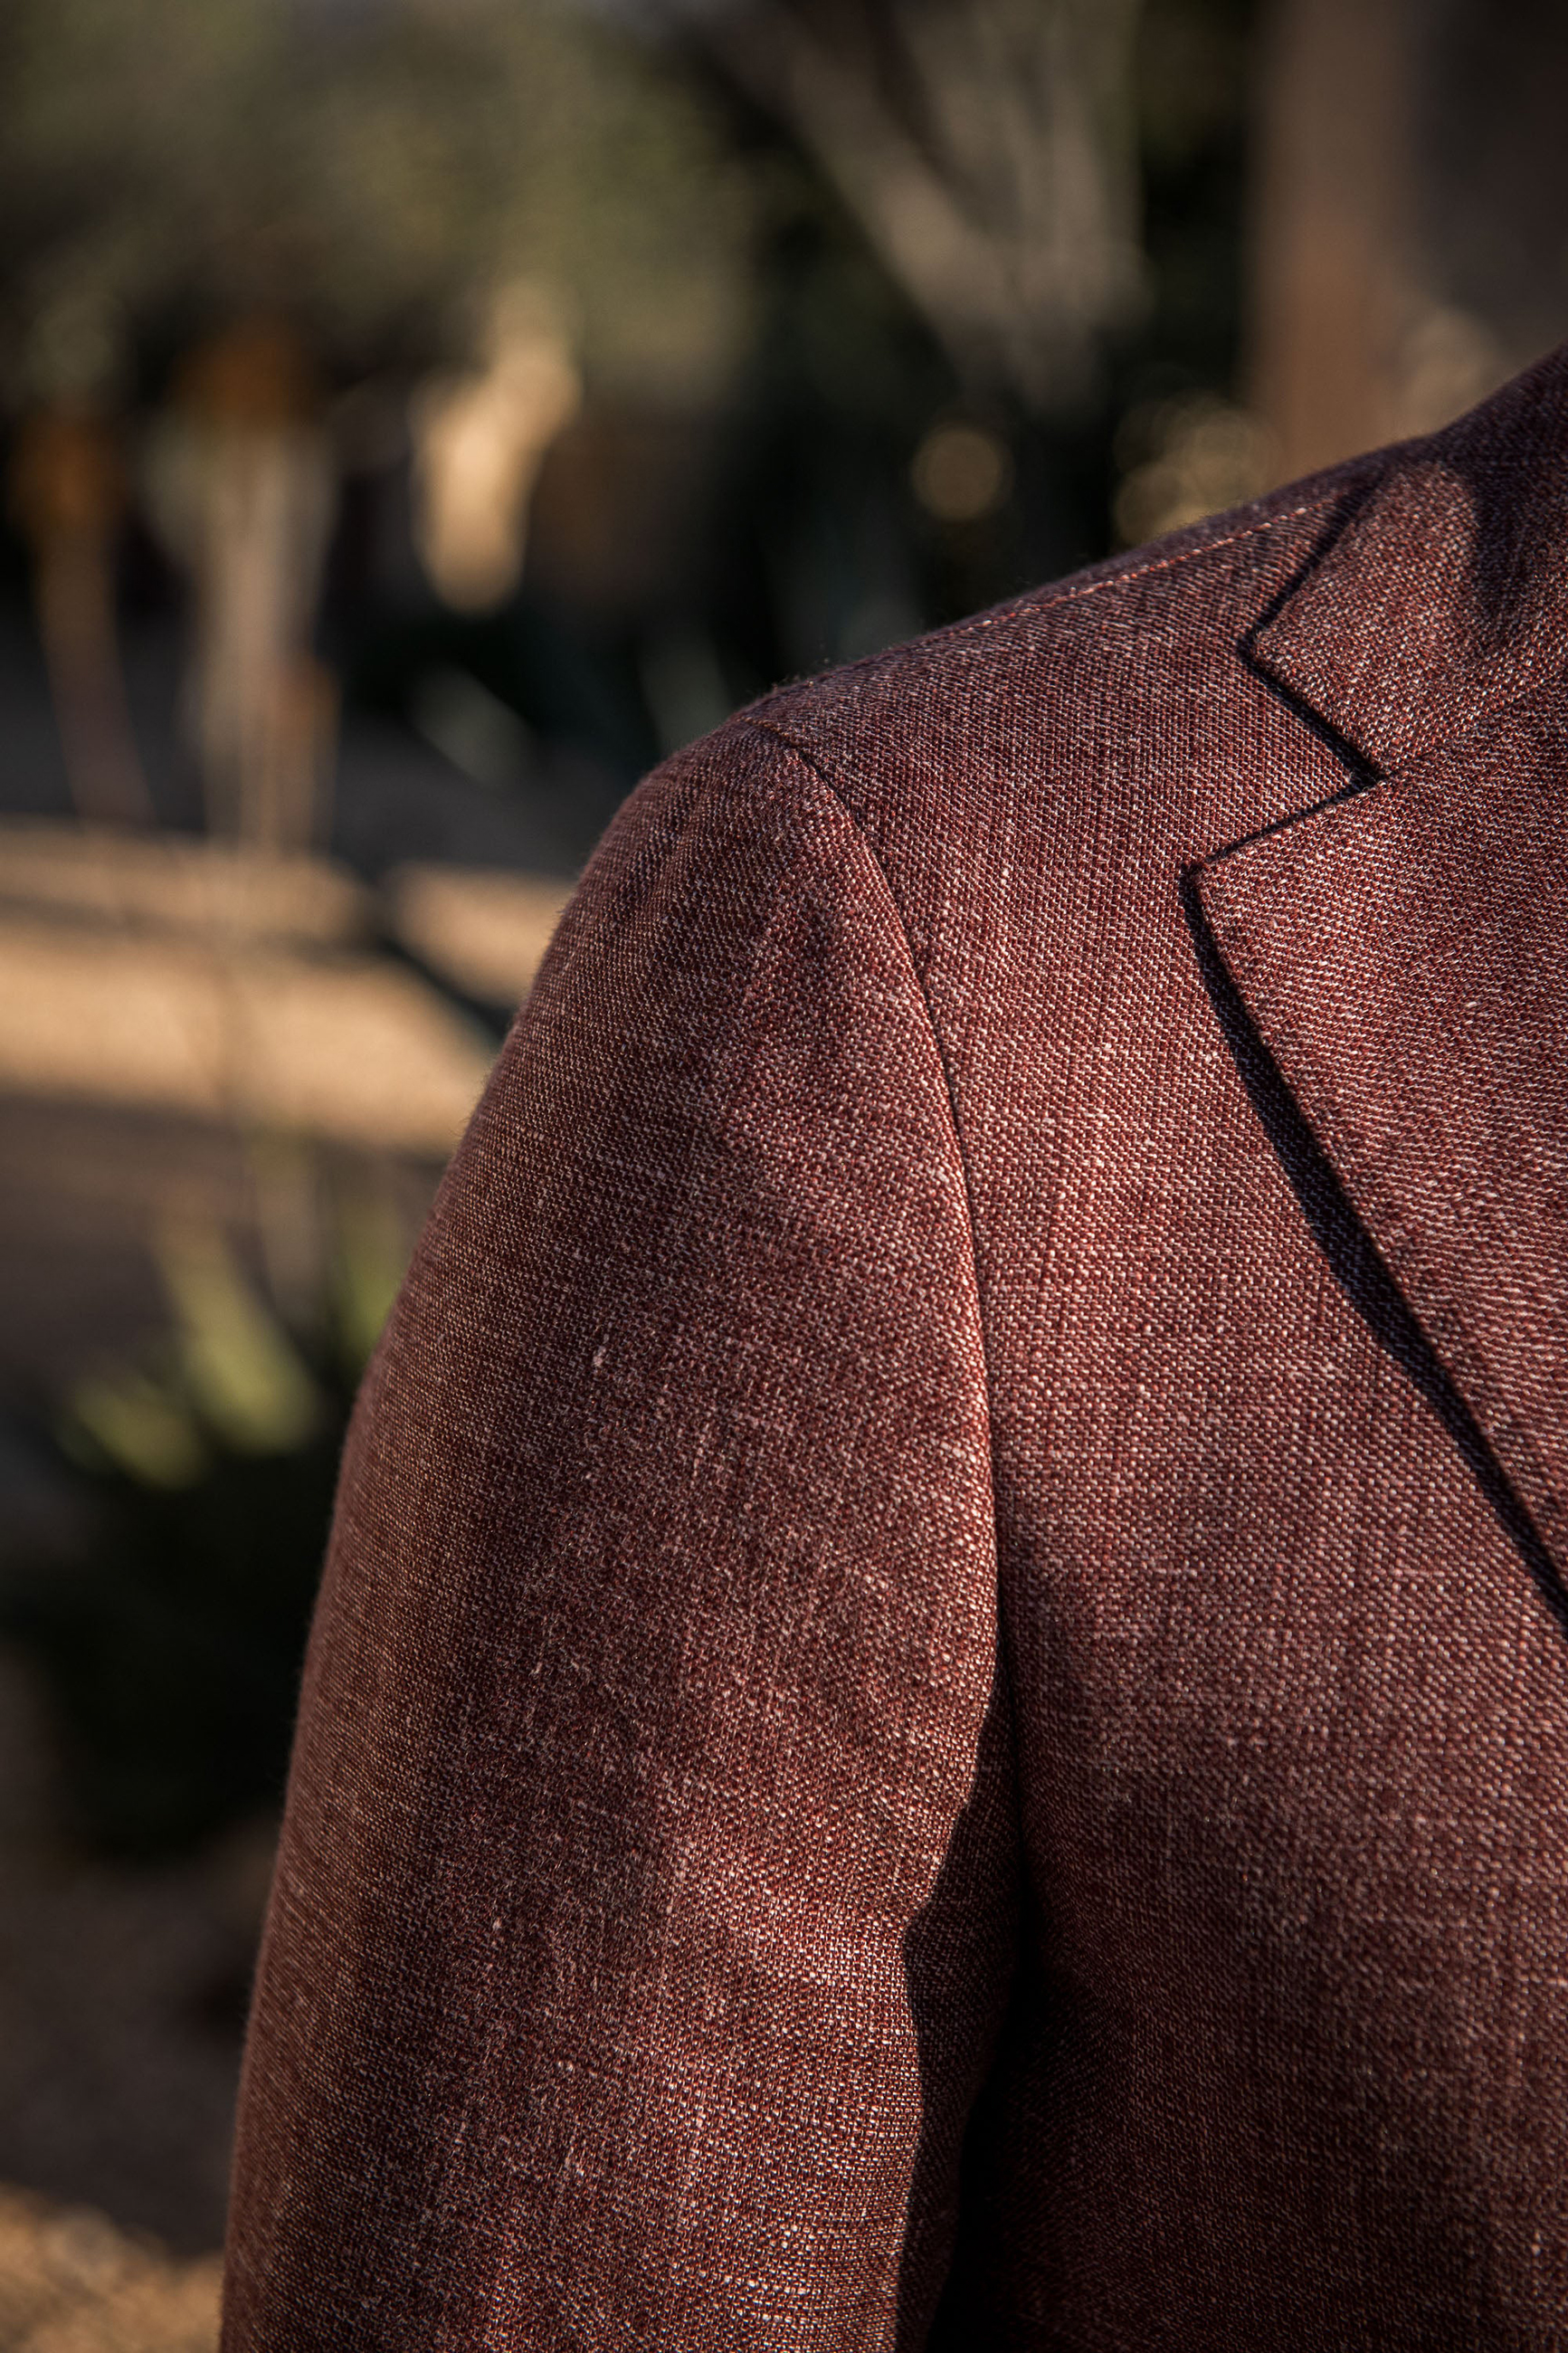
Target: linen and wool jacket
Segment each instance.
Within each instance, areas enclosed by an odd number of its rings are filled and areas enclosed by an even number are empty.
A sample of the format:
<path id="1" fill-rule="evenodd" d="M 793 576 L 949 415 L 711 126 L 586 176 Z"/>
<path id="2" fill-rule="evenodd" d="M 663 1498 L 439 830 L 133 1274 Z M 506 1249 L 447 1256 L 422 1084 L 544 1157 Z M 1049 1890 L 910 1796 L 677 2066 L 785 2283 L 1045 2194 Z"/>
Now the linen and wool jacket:
<path id="1" fill-rule="evenodd" d="M 244 2089 L 228 2282 L 228 2353 L 971 2347 L 1105 2353 L 1568 2348 L 1568 352 L 1438 437 L 1379 454 L 858 667 L 772 696 L 653 776 L 610 828 L 451 1168 L 357 1412 L 314 1640 Z"/>

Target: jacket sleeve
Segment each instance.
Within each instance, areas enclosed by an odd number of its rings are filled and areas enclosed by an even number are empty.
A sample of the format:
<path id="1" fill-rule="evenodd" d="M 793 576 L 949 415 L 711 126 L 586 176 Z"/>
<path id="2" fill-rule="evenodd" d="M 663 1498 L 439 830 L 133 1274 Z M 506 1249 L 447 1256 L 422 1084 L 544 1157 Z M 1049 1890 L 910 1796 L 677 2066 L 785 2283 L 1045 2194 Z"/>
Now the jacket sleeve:
<path id="1" fill-rule="evenodd" d="M 448 1173 L 356 1412 L 315 1629 L 243 2084 L 226 2307 L 226 2349 L 852 2348 L 921 2342 L 951 2231 L 959 2142 L 1005 2000 L 1016 1935 L 1016 1830 L 1000 1676 L 985 1386 L 964 1184 L 941 1066 L 888 885 L 835 796 L 774 739 L 743 720 L 643 786 L 600 849 Z"/>

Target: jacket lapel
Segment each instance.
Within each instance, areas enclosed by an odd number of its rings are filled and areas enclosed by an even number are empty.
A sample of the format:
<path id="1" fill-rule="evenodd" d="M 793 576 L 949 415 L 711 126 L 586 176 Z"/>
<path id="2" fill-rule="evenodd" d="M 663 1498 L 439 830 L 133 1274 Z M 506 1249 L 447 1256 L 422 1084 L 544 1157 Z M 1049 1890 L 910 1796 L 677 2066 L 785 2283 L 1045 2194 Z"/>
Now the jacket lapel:
<path id="1" fill-rule="evenodd" d="M 1568 639 L 1568 344 L 1443 433 L 1351 470 L 1342 522 L 1302 576 L 1249 638 L 1247 658 L 1385 774 L 1468 732 L 1485 712 L 1563 676 Z"/>
<path id="2" fill-rule="evenodd" d="M 1287 1084 L 1446 1370 L 1461 1393 L 1563 1579 L 1568 1580 L 1568 692 L 1560 681 L 1568 643 L 1560 579 L 1563 533 L 1542 533 L 1568 449 L 1565 357 L 1435 442 L 1393 457 L 1387 478 L 1254 644 L 1251 656 L 1345 742 L 1376 780 L 1216 856 L 1194 879 L 1216 947 Z M 1501 519 L 1489 523 L 1477 479 Z M 1528 509 L 1534 546 L 1513 515 Z"/>

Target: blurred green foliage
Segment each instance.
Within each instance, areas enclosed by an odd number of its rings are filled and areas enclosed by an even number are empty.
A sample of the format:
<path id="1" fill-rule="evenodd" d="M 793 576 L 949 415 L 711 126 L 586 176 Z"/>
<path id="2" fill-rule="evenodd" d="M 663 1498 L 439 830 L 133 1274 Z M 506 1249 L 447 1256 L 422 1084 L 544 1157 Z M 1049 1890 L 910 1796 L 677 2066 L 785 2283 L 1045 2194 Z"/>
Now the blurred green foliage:
<path id="1" fill-rule="evenodd" d="M 403 1239 L 374 1202 L 342 1201 L 315 1294 L 284 1307 L 215 1228 L 174 1229 L 159 1250 L 171 1307 L 168 1339 L 153 1359 L 87 1379 L 40 1435 L 80 1510 L 81 1540 L 47 1556 L 11 1561 L 0 1579 L 0 1630 L 39 1670 L 53 1709 L 68 1822 L 93 1848 L 142 1858 L 179 1850 L 280 1798 L 303 1644 L 352 1398 L 401 1271 Z"/>
<path id="2" fill-rule="evenodd" d="M 10 345 L 47 391 L 95 364 L 95 349 L 169 307 L 289 303 L 344 364 L 373 363 L 401 343 L 422 354 L 465 339 L 464 301 L 501 279 L 531 278 L 570 308 L 586 364 L 601 380 L 680 394 L 705 384 L 733 351 L 742 322 L 747 197 L 699 92 L 646 52 L 579 12 L 507 0 L 391 0 L 349 8 L 273 0 L 11 0 L 0 24 L 0 282 L 12 314 Z"/>

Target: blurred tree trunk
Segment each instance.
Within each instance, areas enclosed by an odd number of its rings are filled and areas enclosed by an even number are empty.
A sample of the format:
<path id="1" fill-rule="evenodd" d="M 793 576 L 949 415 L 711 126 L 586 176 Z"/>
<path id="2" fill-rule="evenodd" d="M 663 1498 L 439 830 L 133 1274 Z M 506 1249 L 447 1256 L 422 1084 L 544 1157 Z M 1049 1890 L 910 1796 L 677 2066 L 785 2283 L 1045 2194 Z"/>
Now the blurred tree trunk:
<path id="1" fill-rule="evenodd" d="M 115 553 L 125 501 L 125 484 L 114 435 L 100 417 L 54 407 L 37 413 L 22 428 L 13 455 L 12 499 L 18 521 L 33 546 L 36 607 L 69 788 L 79 818 L 91 823 L 145 823 L 153 815 L 127 711 L 115 609 Z"/>
<path id="2" fill-rule="evenodd" d="M 748 0 L 726 8 L 657 0 L 664 14 L 688 25 L 752 100 L 784 121 L 814 156 L 973 388 L 1007 393 L 1035 410 L 1071 404 L 1091 385 L 1102 339 L 1135 312 L 1141 290 L 1139 195 L 1131 95 L 1131 54 L 1141 0 Z"/>
<path id="3" fill-rule="evenodd" d="M 1414 280 L 1413 179 L 1402 0 L 1279 0 L 1265 36 L 1258 114 L 1259 154 L 1254 288 L 1254 403 L 1268 427 L 1281 480 L 1309 472 L 1397 433 L 1398 346 Z"/>
<path id="4" fill-rule="evenodd" d="M 194 646 L 186 691 L 187 722 L 205 786 L 210 829 L 272 852 L 301 851 L 318 839 L 324 824 L 334 716 L 331 683 L 311 654 L 310 641 L 335 494 L 330 451 L 315 414 L 315 390 L 308 357 L 295 334 L 280 322 L 258 317 L 230 329 L 190 353 L 153 454 L 148 484 L 163 538 L 189 569 L 195 600 Z"/>
<path id="5" fill-rule="evenodd" d="M 1275 479 L 1284 481 L 1380 443 L 1435 428 L 1479 399 L 1568 328 L 1568 271 L 1561 235 L 1568 177 L 1558 115 L 1568 60 L 1568 14 L 1553 0 L 1274 0 L 1261 46 L 1252 314 L 1252 401 L 1272 440 Z"/>

